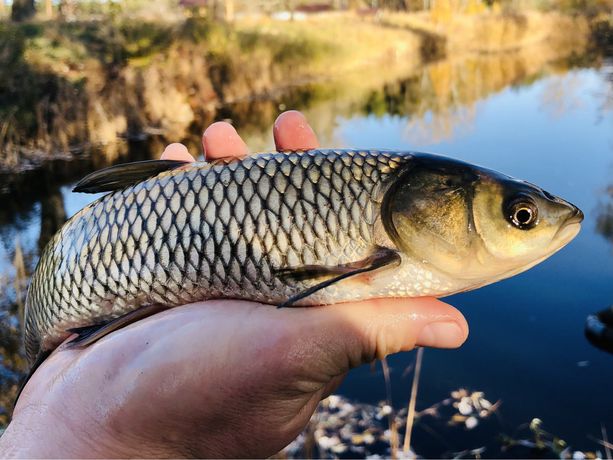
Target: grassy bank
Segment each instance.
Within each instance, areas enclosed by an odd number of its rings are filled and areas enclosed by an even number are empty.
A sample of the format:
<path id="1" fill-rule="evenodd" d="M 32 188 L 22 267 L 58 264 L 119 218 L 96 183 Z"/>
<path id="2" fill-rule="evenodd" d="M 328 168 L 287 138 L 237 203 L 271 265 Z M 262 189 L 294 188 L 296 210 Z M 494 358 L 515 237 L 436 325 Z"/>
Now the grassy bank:
<path id="1" fill-rule="evenodd" d="M 184 138 L 193 121 L 206 122 L 219 105 L 276 91 L 285 86 L 354 70 L 358 67 L 395 56 L 411 55 L 418 43 L 410 31 L 383 30 L 371 23 L 342 18 L 337 20 L 296 24 L 266 22 L 239 24 L 232 27 L 202 20 L 189 20 L 178 23 L 133 23 L 122 21 L 102 21 L 83 23 L 40 23 L 21 25 L 1 24 L 0 30 L 0 168 L 20 168 L 26 163 L 35 163 L 42 157 L 62 155 L 91 144 L 112 142 L 118 135 L 134 136 L 149 132 L 162 133 L 170 139 Z"/>
<path id="2" fill-rule="evenodd" d="M 578 20 L 555 14 L 508 15 L 490 12 L 442 19 L 424 14 L 387 14 L 377 17 L 342 15 L 292 22 L 257 20 L 239 22 L 231 26 L 197 19 L 174 22 L 138 22 L 112 18 L 89 22 L 39 22 L 20 25 L 0 23 L 0 170 L 15 170 L 36 166 L 46 159 L 69 156 L 97 145 L 111 144 L 120 136 L 131 137 L 160 133 L 167 141 L 183 139 L 216 117 L 219 108 L 230 103 L 271 97 L 288 87 L 324 79 L 342 77 L 384 64 L 388 67 L 413 68 L 433 59 L 470 52 L 495 52 L 521 48 L 553 37 L 559 29 L 572 40 L 583 40 L 587 34 L 582 27 L 573 26 Z M 107 148 L 110 157 L 119 153 Z"/>
<path id="3" fill-rule="evenodd" d="M 547 13 L 531 11 L 521 13 L 513 12 L 497 12 L 489 11 L 476 14 L 453 15 L 435 11 L 412 14 L 386 13 L 381 17 L 382 24 L 403 29 L 415 31 L 443 39 L 445 43 L 447 54 L 453 54 L 469 52 L 486 53 L 495 53 L 521 49 L 542 42 L 547 42 L 553 47 L 566 47 L 570 43 L 585 41 L 589 37 L 590 29 L 588 20 L 581 16 L 569 16 L 554 12 Z"/>

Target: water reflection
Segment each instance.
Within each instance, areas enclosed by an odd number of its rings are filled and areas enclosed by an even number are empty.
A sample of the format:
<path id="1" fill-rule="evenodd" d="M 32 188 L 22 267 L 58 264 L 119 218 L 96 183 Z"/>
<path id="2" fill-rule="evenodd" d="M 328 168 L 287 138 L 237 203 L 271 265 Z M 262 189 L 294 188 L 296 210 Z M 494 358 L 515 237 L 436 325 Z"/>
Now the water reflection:
<path id="1" fill-rule="evenodd" d="M 0 426 L 5 426 L 8 422 L 18 383 L 27 369 L 27 366 L 21 343 L 21 323 L 29 270 L 33 256 L 32 252 L 25 255 L 18 239 L 14 241 L 11 262 L 11 267 L 8 271 L 5 266 L 0 273 Z"/>
<path id="2" fill-rule="evenodd" d="M 613 245 L 613 184 L 605 191 L 603 202 L 600 204 L 596 224 L 597 231 Z"/>
<path id="3" fill-rule="evenodd" d="M 63 200 L 63 197 L 58 186 L 54 186 L 50 191 L 50 193 L 41 199 L 41 220 L 40 235 L 38 241 L 38 252 L 40 253 L 54 234 L 58 231 L 66 220 L 66 213 Z"/>
<path id="4" fill-rule="evenodd" d="M 599 204 L 599 210 L 596 224 L 598 232 L 613 245 L 613 179 L 611 185 L 607 187 Z M 607 91 L 604 96 L 603 110 L 613 111 L 613 58 L 605 60 L 602 70 L 604 77 L 608 80 L 610 84 Z"/>
<path id="5" fill-rule="evenodd" d="M 454 152 L 462 148 L 456 140 L 477 127 L 480 105 L 489 100 L 499 114 L 508 112 L 510 122 L 517 122 L 520 116 L 513 110 L 525 99 L 518 89 L 539 86 L 540 101 L 548 116 L 554 119 L 574 111 L 587 110 L 581 96 L 585 91 L 585 74 L 567 71 L 579 67 L 601 65 L 598 58 L 581 58 L 570 50 L 552 50 L 540 45 L 527 50 L 495 55 L 467 56 L 436 62 L 422 68 L 414 68 L 410 63 L 404 67 L 370 69 L 331 81 L 310 83 L 260 100 L 246 99 L 220 107 L 214 112 L 203 110 L 198 116 L 198 123 L 184 119 L 185 141 L 193 152 L 199 151 L 200 129 L 214 118 L 230 118 L 254 151 L 271 148 L 270 127 L 279 111 L 285 108 L 297 108 L 305 111 L 324 145 L 342 145 L 394 147 L 396 141 L 388 128 L 389 120 L 393 120 L 403 137 L 396 145 L 439 144 L 442 151 Z M 151 135 L 140 140 L 116 141 L 106 148 L 93 149 L 75 161 L 57 161 L 31 172 L 3 178 L 2 187 L 6 203 L 0 210 L 0 382 L 0 425 L 5 424 L 18 378 L 25 368 L 20 342 L 20 310 L 27 278 L 34 268 L 39 250 L 66 218 L 86 203 L 92 197 L 70 194 L 68 186 L 88 172 L 108 164 L 158 157 L 167 140 L 161 135 Z M 613 242 L 613 188 L 609 188 L 598 218 L 588 215 L 587 232 L 591 225 Z M 513 130 L 514 126 L 496 119 L 496 125 L 480 127 L 484 132 L 477 142 L 488 143 L 487 134 L 495 138 L 497 151 L 504 152 L 506 147 L 499 139 L 498 130 Z M 550 156 L 544 156 L 526 167 L 546 178 L 548 169 L 557 168 Z M 440 366 L 463 377 L 453 385 L 479 385 L 479 380 L 471 380 L 452 363 L 446 362 Z M 344 131 L 344 120 L 357 120 L 369 126 L 361 138 L 356 127 L 348 137 Z M 556 125 L 552 122 L 542 128 L 541 138 L 556 138 Z M 513 152 L 509 152 L 510 173 L 529 178 L 514 162 Z M 452 378 L 447 375 L 430 380 L 432 391 Z M 510 393 L 508 382 L 502 381 L 489 392 Z M 474 334 L 492 347 L 493 355 L 500 343 L 491 344 L 486 337 L 480 337 L 478 324 Z M 594 197 L 586 193 L 587 213 L 593 209 Z M 589 267 L 577 267 L 578 276 L 588 276 Z M 488 357 L 473 351 L 471 358 L 487 361 Z M 499 166 L 506 172 L 505 153 L 501 153 Z M 545 188 L 550 188 L 565 196 L 564 190 L 544 184 Z M 485 292 L 477 295 L 485 296 L 483 303 L 492 301 Z M 499 353 L 495 358 L 499 364 L 505 355 Z M 551 285 L 548 292 L 562 288 Z M 538 374 L 537 370 L 530 368 L 529 373 Z M 482 158 L 465 158 L 474 162 Z M 491 362 L 491 370 L 498 365 Z"/>

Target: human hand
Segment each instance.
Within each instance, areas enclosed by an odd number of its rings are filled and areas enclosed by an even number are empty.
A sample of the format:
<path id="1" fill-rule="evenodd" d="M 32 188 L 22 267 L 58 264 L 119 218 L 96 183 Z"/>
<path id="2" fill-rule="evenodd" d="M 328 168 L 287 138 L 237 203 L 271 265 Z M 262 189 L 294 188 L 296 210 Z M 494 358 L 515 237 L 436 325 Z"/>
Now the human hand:
<path id="1" fill-rule="evenodd" d="M 37 457 L 263 457 L 272 455 L 293 440 L 306 425 L 318 402 L 337 387 L 349 369 L 389 354 L 413 349 L 416 345 L 444 348 L 459 347 L 467 337 L 468 327 L 462 315 L 451 306 L 431 298 L 413 299 L 383 299 L 319 307 L 280 309 L 251 302 L 228 300 L 200 302 L 165 311 L 116 331 L 84 349 L 68 349 L 54 352 L 36 372 L 25 388 L 16 407 L 13 420 L 0 440 L 2 456 Z M 317 148 L 317 140 L 303 116 L 297 112 L 286 112 L 279 117 L 273 127 L 278 150 Z M 204 132 L 203 143 L 207 159 L 246 154 L 247 148 L 234 129 L 226 123 L 215 123 Z M 162 155 L 166 159 L 193 159 L 183 145 L 171 144 Z"/>

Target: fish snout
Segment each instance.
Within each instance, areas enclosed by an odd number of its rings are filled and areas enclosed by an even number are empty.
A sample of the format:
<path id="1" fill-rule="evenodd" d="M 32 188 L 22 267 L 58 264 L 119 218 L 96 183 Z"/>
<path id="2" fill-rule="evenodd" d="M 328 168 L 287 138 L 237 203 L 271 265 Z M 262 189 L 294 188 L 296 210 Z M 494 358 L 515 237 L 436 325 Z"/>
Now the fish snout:
<path id="1" fill-rule="evenodd" d="M 582 222 L 584 218 L 584 213 L 578 207 L 571 203 L 557 196 L 552 195 L 544 191 L 543 192 L 546 198 L 557 207 L 562 210 L 561 215 L 563 219 L 562 222 L 564 226 L 570 224 L 577 224 Z"/>
<path id="2" fill-rule="evenodd" d="M 584 219 L 584 214 L 581 209 L 570 203 L 566 202 L 569 207 L 568 211 L 568 215 L 565 220 L 565 225 L 572 224 L 577 224 L 581 223 Z"/>

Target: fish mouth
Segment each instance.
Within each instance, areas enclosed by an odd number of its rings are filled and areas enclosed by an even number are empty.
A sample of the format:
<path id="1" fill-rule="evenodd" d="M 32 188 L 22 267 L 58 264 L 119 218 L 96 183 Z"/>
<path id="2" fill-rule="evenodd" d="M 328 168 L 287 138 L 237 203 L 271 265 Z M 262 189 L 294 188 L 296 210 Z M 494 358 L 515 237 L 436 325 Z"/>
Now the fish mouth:
<path id="1" fill-rule="evenodd" d="M 584 219 L 584 214 L 580 209 L 575 206 L 573 206 L 573 211 L 570 216 L 566 219 L 565 224 L 565 226 L 571 224 L 577 224 L 581 223 Z"/>
<path id="2" fill-rule="evenodd" d="M 558 249 L 560 249 L 571 241 L 579 232 L 581 228 L 581 224 L 580 224 L 583 219 L 583 215 L 580 210 L 581 216 L 574 217 L 566 221 L 564 225 L 560 229 L 557 233 L 555 239 Z"/>
<path id="3" fill-rule="evenodd" d="M 584 219 L 584 214 L 580 209 L 573 205 L 571 205 L 572 207 L 568 217 L 565 220 L 553 239 L 560 248 L 564 246 L 572 240 L 579 232 L 581 228 L 581 223 Z"/>
<path id="4" fill-rule="evenodd" d="M 584 219 L 584 213 L 577 207 L 567 202 L 563 202 L 569 207 L 568 214 L 560 226 L 553 238 L 553 244 L 558 247 L 554 252 L 560 249 L 570 242 L 579 232 L 581 228 L 581 223 Z"/>

